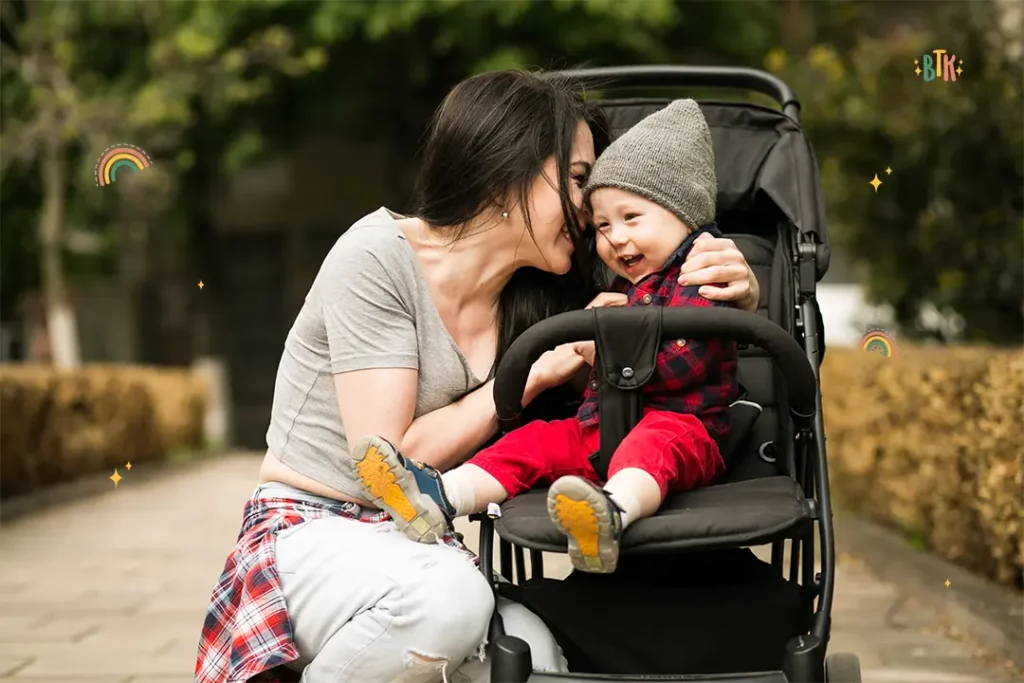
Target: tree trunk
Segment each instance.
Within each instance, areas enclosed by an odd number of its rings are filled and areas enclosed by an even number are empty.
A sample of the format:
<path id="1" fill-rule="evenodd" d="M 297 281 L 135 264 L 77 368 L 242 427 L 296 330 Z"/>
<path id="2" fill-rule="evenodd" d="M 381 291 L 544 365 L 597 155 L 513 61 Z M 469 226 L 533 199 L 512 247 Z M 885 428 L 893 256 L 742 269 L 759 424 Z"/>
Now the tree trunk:
<path id="1" fill-rule="evenodd" d="M 38 227 L 43 292 L 45 301 L 47 326 L 54 364 L 59 368 L 76 368 L 80 363 L 80 350 L 74 309 L 70 301 L 63 266 L 63 231 L 66 211 L 65 200 L 68 179 L 66 150 L 60 140 L 52 138 L 46 142 L 41 160 L 43 187 L 43 205 Z"/>

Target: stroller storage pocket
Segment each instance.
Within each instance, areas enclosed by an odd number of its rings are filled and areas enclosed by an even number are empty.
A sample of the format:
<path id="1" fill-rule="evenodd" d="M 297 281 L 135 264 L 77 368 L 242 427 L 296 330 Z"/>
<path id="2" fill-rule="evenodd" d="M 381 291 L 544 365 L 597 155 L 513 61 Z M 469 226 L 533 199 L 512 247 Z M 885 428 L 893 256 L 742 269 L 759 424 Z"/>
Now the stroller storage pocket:
<path id="1" fill-rule="evenodd" d="M 746 548 L 686 554 L 686 558 L 664 555 L 623 555 L 616 573 L 609 575 L 574 573 L 563 581 L 536 578 L 519 587 L 509 587 L 518 599 L 547 623 L 563 650 L 572 673 L 670 675 L 780 670 L 786 641 L 809 628 L 811 597 L 800 587 L 785 580 Z"/>

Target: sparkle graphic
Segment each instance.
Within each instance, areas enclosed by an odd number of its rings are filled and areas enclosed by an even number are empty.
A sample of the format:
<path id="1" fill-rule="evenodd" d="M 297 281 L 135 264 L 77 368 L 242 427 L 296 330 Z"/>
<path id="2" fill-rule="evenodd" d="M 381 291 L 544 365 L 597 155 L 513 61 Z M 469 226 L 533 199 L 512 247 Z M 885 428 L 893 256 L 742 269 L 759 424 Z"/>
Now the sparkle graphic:
<path id="1" fill-rule="evenodd" d="M 130 471 L 130 470 L 132 467 L 131 463 L 129 461 L 126 465 L 126 470 Z"/>
<path id="2" fill-rule="evenodd" d="M 113 474 L 109 479 L 113 481 L 116 489 L 118 484 L 123 478 L 119 474 L 116 468 Z"/>
<path id="3" fill-rule="evenodd" d="M 891 175 L 892 171 L 891 167 L 887 167 L 885 171 L 885 172 L 887 175 Z"/>
<path id="4" fill-rule="evenodd" d="M 963 70 L 962 68 L 963 60 L 959 60 L 958 64 L 958 68 L 956 70 L 958 76 L 962 75 Z"/>
<path id="5" fill-rule="evenodd" d="M 947 579 L 945 582 L 945 585 L 948 589 L 951 585 L 951 583 L 948 578 Z"/>
<path id="6" fill-rule="evenodd" d="M 915 70 L 915 74 L 919 76 L 922 72 L 919 66 L 916 66 Z M 918 65 L 918 61 L 916 58 L 914 61 L 915 65 Z"/>
<path id="7" fill-rule="evenodd" d="M 204 286 L 204 284 L 202 280 L 201 279 L 198 283 L 198 286 L 200 290 L 202 290 Z"/>
<path id="8" fill-rule="evenodd" d="M 873 186 L 876 193 L 877 193 L 878 188 L 883 182 L 878 178 L 877 173 L 874 176 L 873 180 L 868 182 L 868 184 Z"/>

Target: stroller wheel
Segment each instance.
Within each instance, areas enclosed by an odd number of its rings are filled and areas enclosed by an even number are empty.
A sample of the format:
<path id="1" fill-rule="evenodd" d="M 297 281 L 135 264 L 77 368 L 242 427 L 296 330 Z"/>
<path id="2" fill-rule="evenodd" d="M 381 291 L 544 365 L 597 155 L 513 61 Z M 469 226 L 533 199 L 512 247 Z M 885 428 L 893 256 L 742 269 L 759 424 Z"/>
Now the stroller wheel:
<path id="1" fill-rule="evenodd" d="M 837 653 L 826 656 L 824 666 L 826 683 L 861 683 L 862 679 L 859 660 L 856 655 L 849 653 Z"/>

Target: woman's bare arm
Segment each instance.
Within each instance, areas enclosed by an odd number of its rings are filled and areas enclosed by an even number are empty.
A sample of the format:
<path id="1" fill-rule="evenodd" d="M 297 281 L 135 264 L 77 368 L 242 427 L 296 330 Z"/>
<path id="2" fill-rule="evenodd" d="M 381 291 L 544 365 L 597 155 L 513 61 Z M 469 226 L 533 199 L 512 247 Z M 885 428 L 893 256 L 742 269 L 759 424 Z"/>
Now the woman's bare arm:
<path id="1" fill-rule="evenodd" d="M 460 463 L 496 434 L 498 428 L 494 395 L 494 380 L 488 381 L 456 402 L 413 419 L 417 395 L 418 371 L 406 368 L 372 368 L 334 375 L 340 414 L 349 444 L 366 435 L 379 435 L 399 447 L 404 455 L 431 465 L 443 471 Z M 584 362 L 568 344 L 543 354 L 531 370 L 522 401 L 524 408 L 545 390 L 568 381 L 584 366 Z"/>
<path id="2" fill-rule="evenodd" d="M 349 444 L 366 435 L 378 435 L 396 445 L 404 455 L 444 470 L 458 463 L 478 448 L 497 432 L 497 424 L 493 394 L 493 382 L 488 382 L 454 403 L 414 419 L 418 378 L 417 370 L 402 368 L 373 368 L 334 375 L 341 417 Z"/>
<path id="3" fill-rule="evenodd" d="M 410 424 L 401 443 L 402 452 L 412 458 L 427 463 L 443 471 L 459 464 L 497 433 L 498 425 L 493 390 L 494 381 L 490 380 L 454 403 L 419 417 Z"/>

